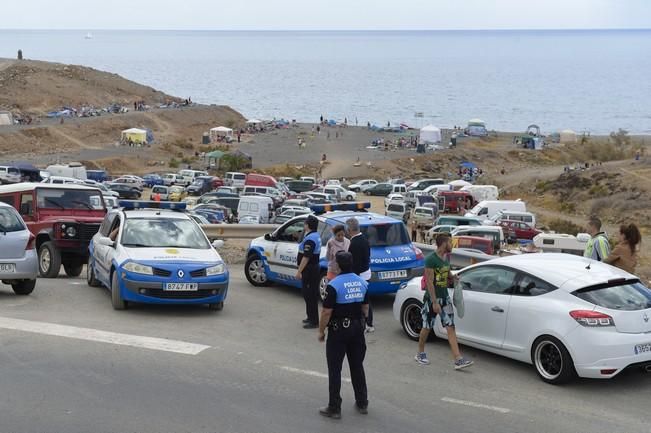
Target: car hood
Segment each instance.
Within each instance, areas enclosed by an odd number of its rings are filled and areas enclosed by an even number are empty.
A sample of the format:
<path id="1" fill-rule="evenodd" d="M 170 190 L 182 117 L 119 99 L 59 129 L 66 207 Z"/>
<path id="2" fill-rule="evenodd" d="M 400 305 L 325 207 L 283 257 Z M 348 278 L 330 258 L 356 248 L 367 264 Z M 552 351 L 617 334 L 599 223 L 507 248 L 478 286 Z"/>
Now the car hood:
<path id="1" fill-rule="evenodd" d="M 124 249 L 129 259 L 140 262 L 191 262 L 212 263 L 221 262 L 222 260 L 218 253 L 213 248 L 201 249 L 173 248 L 129 248 L 125 247 Z"/>

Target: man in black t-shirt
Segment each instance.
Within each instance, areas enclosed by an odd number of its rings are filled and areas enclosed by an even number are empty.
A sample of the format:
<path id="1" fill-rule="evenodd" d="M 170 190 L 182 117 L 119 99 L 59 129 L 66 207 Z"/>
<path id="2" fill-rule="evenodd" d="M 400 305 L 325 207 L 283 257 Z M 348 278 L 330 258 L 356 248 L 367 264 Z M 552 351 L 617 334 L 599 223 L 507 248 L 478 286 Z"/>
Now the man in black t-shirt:
<path id="1" fill-rule="evenodd" d="M 357 411 L 362 414 L 367 414 L 368 401 L 366 381 L 363 363 L 366 351 L 366 346 L 364 334 L 365 326 L 365 318 L 368 313 L 367 282 L 352 271 L 352 255 L 348 252 L 339 252 L 336 256 L 336 262 L 342 272 L 327 285 L 319 327 L 318 341 L 325 341 L 325 329 L 328 328 L 328 336 L 326 346 L 326 355 L 328 367 L 329 383 L 329 404 L 319 410 L 321 415 L 337 419 L 341 417 L 341 371 L 344 357 L 348 358 L 352 383 L 354 390 Z"/>
<path id="2" fill-rule="evenodd" d="M 355 218 L 351 218 L 346 221 L 347 231 L 350 237 L 350 245 L 348 251 L 352 254 L 353 264 L 353 272 L 358 275 L 363 279 L 367 281 L 371 279 L 370 262 L 370 245 L 367 238 L 360 230 L 359 221 Z M 366 323 L 366 332 L 374 332 L 373 313 L 370 303 Z"/>

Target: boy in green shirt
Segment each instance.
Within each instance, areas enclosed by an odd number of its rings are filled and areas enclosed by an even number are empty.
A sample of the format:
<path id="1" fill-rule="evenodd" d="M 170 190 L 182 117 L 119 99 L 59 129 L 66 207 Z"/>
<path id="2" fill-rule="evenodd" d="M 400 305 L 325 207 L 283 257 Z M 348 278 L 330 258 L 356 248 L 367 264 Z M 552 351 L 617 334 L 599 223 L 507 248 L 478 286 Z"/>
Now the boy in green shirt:
<path id="1" fill-rule="evenodd" d="M 446 328 L 450 346 L 454 360 L 454 367 L 458 370 L 471 366 L 473 361 L 463 358 L 460 352 L 455 330 L 453 305 L 448 292 L 448 278 L 450 271 L 450 265 L 448 257 L 452 250 L 452 243 L 450 235 L 446 233 L 440 233 L 436 238 L 437 250 L 429 255 L 425 261 L 425 267 L 426 291 L 424 295 L 421 313 L 423 322 L 418 344 L 418 352 L 414 359 L 420 364 L 424 365 L 431 364 L 424 350 L 430 330 L 434 328 L 437 314 L 440 316 L 442 326 Z"/>

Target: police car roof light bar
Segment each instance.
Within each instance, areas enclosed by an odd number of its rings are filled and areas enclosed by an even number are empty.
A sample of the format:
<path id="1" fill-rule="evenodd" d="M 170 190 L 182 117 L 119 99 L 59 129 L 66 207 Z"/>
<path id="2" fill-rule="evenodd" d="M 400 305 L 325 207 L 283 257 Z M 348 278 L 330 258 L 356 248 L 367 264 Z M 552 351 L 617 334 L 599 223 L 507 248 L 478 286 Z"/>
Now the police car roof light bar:
<path id="1" fill-rule="evenodd" d="M 154 201 L 130 200 L 121 200 L 117 202 L 120 208 L 121 207 L 125 210 L 135 210 L 158 209 L 162 209 L 180 211 L 184 211 L 188 204 L 184 202 Z"/>
<path id="2" fill-rule="evenodd" d="M 349 203 L 327 204 L 323 204 L 311 205 L 310 208 L 314 213 L 319 214 L 328 212 L 339 211 L 351 211 L 364 212 L 371 207 L 371 202 L 351 202 Z"/>

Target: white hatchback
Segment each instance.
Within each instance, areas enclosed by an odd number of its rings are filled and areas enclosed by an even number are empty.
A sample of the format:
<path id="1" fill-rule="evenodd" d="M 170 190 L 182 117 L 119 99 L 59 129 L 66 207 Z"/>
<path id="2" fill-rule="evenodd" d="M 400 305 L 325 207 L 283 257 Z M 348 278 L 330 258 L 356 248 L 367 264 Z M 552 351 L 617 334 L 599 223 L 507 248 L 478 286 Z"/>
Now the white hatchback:
<path id="1" fill-rule="evenodd" d="M 637 277 L 609 265 L 573 255 L 546 253 L 499 258 L 468 267 L 459 272 L 459 283 L 463 290 L 465 313 L 463 318 L 455 317 L 457 335 L 461 343 L 533 365 L 543 381 L 554 384 L 566 382 L 577 376 L 588 378 L 611 378 L 628 368 L 651 369 L 651 290 L 644 286 Z M 419 278 L 414 278 L 397 292 L 393 307 L 394 315 L 410 338 L 417 339 L 421 326 L 420 310 L 423 297 Z M 438 320 L 434 332 L 439 337 L 446 338 L 446 332 Z"/>
<path id="2" fill-rule="evenodd" d="M 35 248 L 35 239 L 16 210 L 10 205 L 0 202 L 0 279 L 3 283 L 11 285 L 14 292 L 19 295 L 28 295 L 34 290 L 38 273 L 38 260 Z"/>

